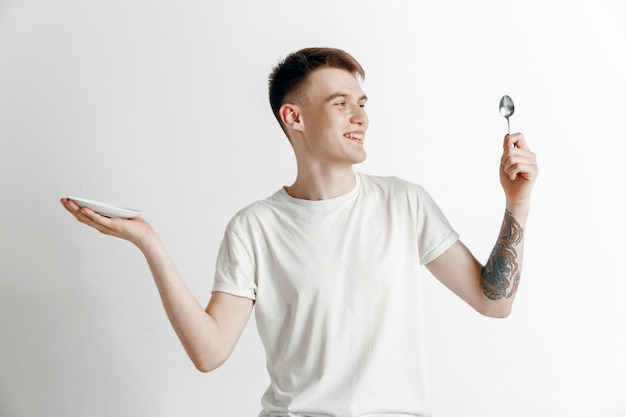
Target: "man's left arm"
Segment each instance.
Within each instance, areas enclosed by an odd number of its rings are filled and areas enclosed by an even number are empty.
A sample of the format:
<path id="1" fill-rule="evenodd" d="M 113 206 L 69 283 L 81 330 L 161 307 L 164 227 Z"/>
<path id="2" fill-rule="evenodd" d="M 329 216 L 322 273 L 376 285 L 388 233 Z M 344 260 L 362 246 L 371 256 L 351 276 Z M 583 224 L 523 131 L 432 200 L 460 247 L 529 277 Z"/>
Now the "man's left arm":
<path id="1" fill-rule="evenodd" d="M 506 207 L 499 235 L 485 266 L 478 262 L 471 252 L 462 242 L 458 241 L 440 256 L 426 265 L 430 272 L 446 286 L 482 314 L 493 317 L 504 317 L 509 316 L 521 276 L 525 227 L 530 205 L 531 190 L 538 173 L 538 167 L 535 154 L 530 151 L 522 134 L 518 133 L 505 136 L 500 168 L 500 180 L 506 196 Z"/>

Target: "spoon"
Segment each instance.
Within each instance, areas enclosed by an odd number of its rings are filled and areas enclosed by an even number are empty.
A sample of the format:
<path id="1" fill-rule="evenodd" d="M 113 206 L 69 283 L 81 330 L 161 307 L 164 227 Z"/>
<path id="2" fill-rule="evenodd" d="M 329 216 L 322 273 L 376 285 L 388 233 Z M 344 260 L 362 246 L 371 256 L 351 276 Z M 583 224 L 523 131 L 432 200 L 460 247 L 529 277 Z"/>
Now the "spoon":
<path id="1" fill-rule="evenodd" d="M 499 103 L 499 111 L 501 115 L 507 119 L 508 134 L 510 134 L 510 126 L 509 117 L 513 115 L 515 109 L 513 101 L 508 95 L 504 95 L 501 99 Z"/>

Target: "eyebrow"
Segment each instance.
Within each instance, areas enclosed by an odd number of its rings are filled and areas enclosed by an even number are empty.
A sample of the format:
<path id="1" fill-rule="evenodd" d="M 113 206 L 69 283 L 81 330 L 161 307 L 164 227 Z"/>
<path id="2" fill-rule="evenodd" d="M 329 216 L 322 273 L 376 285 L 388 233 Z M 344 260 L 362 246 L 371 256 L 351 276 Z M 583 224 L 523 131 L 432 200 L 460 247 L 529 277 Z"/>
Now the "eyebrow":
<path id="1" fill-rule="evenodd" d="M 343 98 L 347 98 L 351 97 L 350 94 L 344 93 L 335 93 L 331 95 L 325 100 L 328 102 L 340 97 Z M 367 101 L 368 99 L 367 95 L 364 94 L 364 95 L 359 98 L 358 101 Z"/>

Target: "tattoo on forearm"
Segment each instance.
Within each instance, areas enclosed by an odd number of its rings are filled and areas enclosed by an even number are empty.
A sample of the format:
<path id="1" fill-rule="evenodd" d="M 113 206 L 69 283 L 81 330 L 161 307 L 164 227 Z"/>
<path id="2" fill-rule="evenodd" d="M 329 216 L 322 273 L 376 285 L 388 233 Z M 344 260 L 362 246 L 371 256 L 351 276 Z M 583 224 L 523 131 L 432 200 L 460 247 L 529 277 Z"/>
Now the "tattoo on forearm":
<path id="1" fill-rule="evenodd" d="M 489 298 L 493 300 L 498 300 L 512 297 L 517 291 L 521 275 L 520 265 L 518 263 L 518 254 L 516 250 L 516 245 L 522 240 L 523 234 L 523 229 L 508 210 L 506 210 L 500 234 L 487 263 L 482 271 L 482 289 L 484 294 Z"/>

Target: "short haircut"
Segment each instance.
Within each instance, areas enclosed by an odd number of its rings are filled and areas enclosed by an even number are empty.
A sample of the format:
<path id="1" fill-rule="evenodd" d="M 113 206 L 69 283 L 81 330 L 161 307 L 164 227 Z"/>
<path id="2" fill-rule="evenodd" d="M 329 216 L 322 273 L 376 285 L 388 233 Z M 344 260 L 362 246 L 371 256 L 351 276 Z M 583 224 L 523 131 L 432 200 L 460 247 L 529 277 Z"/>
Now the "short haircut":
<path id="1" fill-rule="evenodd" d="M 312 72 L 321 68 L 335 68 L 342 69 L 359 76 L 364 79 L 365 73 L 361 65 L 349 54 L 342 50 L 334 48 L 305 48 L 290 54 L 275 67 L 269 77 L 269 97 L 271 108 L 280 125 L 286 133 L 279 112 L 282 105 L 300 93 L 307 82 Z"/>

